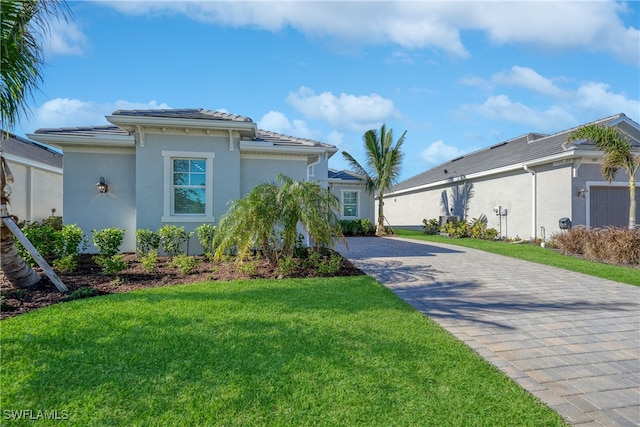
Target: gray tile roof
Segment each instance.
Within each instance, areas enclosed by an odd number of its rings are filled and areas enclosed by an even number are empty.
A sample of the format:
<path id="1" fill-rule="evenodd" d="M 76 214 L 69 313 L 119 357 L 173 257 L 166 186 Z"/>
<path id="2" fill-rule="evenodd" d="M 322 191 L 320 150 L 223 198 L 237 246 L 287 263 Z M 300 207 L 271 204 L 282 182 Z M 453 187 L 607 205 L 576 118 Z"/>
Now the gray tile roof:
<path id="1" fill-rule="evenodd" d="M 277 146 L 309 146 L 314 147 L 335 148 L 335 146 L 310 139 L 294 137 L 261 129 L 258 129 L 255 140 L 269 142 Z"/>
<path id="2" fill-rule="evenodd" d="M 488 147 L 451 160 L 405 180 L 393 187 L 391 191 L 395 192 L 425 185 L 445 180 L 450 178 L 477 173 L 530 162 L 547 157 L 560 154 L 569 149 L 582 150 L 594 150 L 594 144 L 587 141 L 580 141 L 570 147 L 563 146 L 569 136 L 577 127 L 550 135 L 531 133 L 509 140 Z M 594 124 L 607 125 L 621 118 L 626 118 L 623 113 L 593 122 Z M 640 147 L 640 143 L 632 140 L 633 145 Z"/>
<path id="3" fill-rule="evenodd" d="M 105 135 L 128 135 L 129 133 L 125 130 L 117 126 L 111 125 L 105 125 L 101 126 L 91 126 L 75 127 L 53 128 L 44 128 L 38 129 L 33 133 L 38 134 L 60 134 L 82 136 Z"/>
<path id="4" fill-rule="evenodd" d="M 0 145 L 2 152 L 26 159 L 32 161 L 48 165 L 53 167 L 62 168 L 63 155 L 51 148 L 30 140 L 15 135 L 4 131 L 0 131 Z"/>
<path id="5" fill-rule="evenodd" d="M 147 110 L 118 110 L 113 113 L 114 116 L 145 117 L 173 118 L 178 119 L 209 120 L 230 121 L 234 122 L 253 123 L 252 119 L 248 117 L 221 112 L 208 110 L 200 108 L 191 108 L 187 109 L 169 109 Z M 297 146 L 320 147 L 331 149 L 335 149 L 335 146 L 310 139 L 295 137 L 261 129 L 257 129 L 254 141 L 261 141 L 270 143 L 276 146 Z M 112 135 L 127 135 L 130 133 L 116 125 L 106 125 L 104 126 L 94 126 L 59 128 L 49 128 L 39 129 L 34 132 L 36 134 L 61 134 L 82 136 L 101 135 L 111 134 Z"/>
<path id="6" fill-rule="evenodd" d="M 361 177 L 353 172 L 345 170 L 339 171 L 330 168 L 328 171 L 328 179 L 339 179 L 347 181 L 362 181 Z"/>
<path id="7" fill-rule="evenodd" d="M 220 120 L 242 122 L 254 122 L 251 118 L 243 116 L 230 114 L 222 112 L 203 109 L 204 108 L 189 108 L 185 109 L 160 109 L 138 110 L 116 110 L 113 115 L 128 116 L 155 117 L 208 120 Z"/>

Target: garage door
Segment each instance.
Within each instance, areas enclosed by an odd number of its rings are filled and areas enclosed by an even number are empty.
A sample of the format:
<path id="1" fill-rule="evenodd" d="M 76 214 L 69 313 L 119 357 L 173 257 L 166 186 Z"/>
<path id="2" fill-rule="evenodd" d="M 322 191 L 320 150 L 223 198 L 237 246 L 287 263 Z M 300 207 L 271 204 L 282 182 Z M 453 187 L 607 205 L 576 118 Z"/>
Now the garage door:
<path id="1" fill-rule="evenodd" d="M 597 228 L 608 226 L 627 227 L 629 218 L 629 189 L 626 187 L 608 187 L 591 187 L 589 191 L 591 204 L 590 209 L 590 226 Z M 638 219 L 638 209 L 640 205 L 638 202 L 639 194 L 636 190 L 636 216 Z"/>

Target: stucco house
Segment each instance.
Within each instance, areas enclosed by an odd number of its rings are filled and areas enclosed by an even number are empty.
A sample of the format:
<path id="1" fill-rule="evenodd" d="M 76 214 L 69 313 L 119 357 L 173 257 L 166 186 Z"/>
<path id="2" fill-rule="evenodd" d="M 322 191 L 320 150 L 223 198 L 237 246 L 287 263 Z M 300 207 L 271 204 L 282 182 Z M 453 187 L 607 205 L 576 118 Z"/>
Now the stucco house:
<path id="1" fill-rule="evenodd" d="M 486 215 L 489 227 L 497 228 L 501 236 L 512 238 L 547 238 L 560 231 L 562 226 L 579 225 L 590 227 L 628 226 L 629 206 L 628 175 L 621 169 L 611 184 L 604 180 L 600 171 L 603 153 L 588 141 L 567 142 L 568 137 L 575 128 L 550 135 L 531 133 L 458 157 L 397 184 L 384 198 L 384 214 L 393 227 L 419 228 L 424 220 L 452 214 L 466 220 Z M 640 125 L 622 113 L 593 122 L 600 125 L 615 126 L 630 138 L 634 149 L 640 150 Z M 640 211 L 640 190 L 636 195 L 637 206 Z"/>
<path id="2" fill-rule="evenodd" d="M 296 180 L 316 181 L 325 188 L 329 187 L 328 159 L 337 151 L 336 146 L 308 139 L 294 137 L 259 129 L 254 121 L 248 117 L 203 109 L 172 109 L 168 110 L 119 110 L 106 117 L 112 125 L 38 130 L 28 136 L 37 141 L 62 149 L 64 154 L 64 223 L 76 223 L 90 236 L 90 230 L 116 226 L 127 230 L 121 251 L 130 252 L 135 251 L 135 230 L 145 228 L 154 230 L 166 224 L 182 225 L 189 232 L 202 223 L 216 223 L 228 210 L 230 201 L 242 198 L 258 183 L 275 181 L 278 174 L 282 173 Z M 200 245 L 191 241 L 190 253 L 197 253 Z M 334 183 L 336 194 L 341 194 L 338 183 Z"/>
<path id="3" fill-rule="evenodd" d="M 0 131 L 0 149 L 14 178 L 14 182 L 9 185 L 11 193 L 10 197 L 11 202 L 8 207 L 9 213 L 18 217 L 18 221 L 26 220 L 31 222 L 40 221 L 51 216 L 62 216 L 63 212 L 63 158 L 62 154 L 38 143 L 4 131 Z"/>
<path id="4" fill-rule="evenodd" d="M 375 202 L 373 194 L 369 192 L 365 189 L 363 179 L 353 172 L 344 170 L 340 171 L 333 169 L 328 169 L 328 176 L 329 190 L 337 197 L 340 202 L 340 206 L 339 219 L 350 220 L 364 218 L 368 218 L 374 225 L 375 209 Z"/>

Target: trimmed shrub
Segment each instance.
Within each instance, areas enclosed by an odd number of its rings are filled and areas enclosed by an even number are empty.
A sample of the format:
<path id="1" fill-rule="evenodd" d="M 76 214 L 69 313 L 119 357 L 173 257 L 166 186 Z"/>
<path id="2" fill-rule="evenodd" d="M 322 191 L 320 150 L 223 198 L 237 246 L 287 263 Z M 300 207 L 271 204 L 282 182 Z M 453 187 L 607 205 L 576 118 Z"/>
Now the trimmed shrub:
<path id="1" fill-rule="evenodd" d="M 438 219 L 433 218 L 431 219 L 423 219 L 423 222 L 422 227 L 425 233 L 425 234 L 432 235 L 438 234 L 440 232 L 440 228 Z"/>
<path id="2" fill-rule="evenodd" d="M 160 246 L 160 237 L 157 233 L 152 231 L 149 229 L 137 229 L 136 232 L 136 238 L 137 254 L 140 256 L 144 256 L 155 249 L 156 253 Z"/>
<path id="3" fill-rule="evenodd" d="M 157 232 L 160 237 L 160 244 L 167 255 L 173 257 L 185 253 L 182 248 L 183 244 L 189 240 L 193 233 L 186 233 L 184 226 L 179 227 L 174 225 L 165 225 L 159 228 Z"/>
<path id="4" fill-rule="evenodd" d="M 98 249 L 99 253 L 104 257 L 112 257 L 119 252 L 126 230 L 119 228 L 114 227 L 110 228 L 106 228 L 102 230 L 92 230 L 94 246 Z"/>

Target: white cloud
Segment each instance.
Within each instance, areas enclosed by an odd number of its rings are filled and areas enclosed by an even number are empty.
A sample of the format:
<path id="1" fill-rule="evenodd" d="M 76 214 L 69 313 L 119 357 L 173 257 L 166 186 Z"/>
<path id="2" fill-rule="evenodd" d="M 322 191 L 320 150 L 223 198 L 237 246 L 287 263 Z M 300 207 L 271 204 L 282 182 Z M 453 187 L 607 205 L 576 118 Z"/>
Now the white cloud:
<path id="1" fill-rule="evenodd" d="M 620 113 L 624 113 L 636 121 L 640 120 L 640 100 L 629 98 L 626 94 L 611 92 L 609 84 L 598 82 L 586 82 L 574 88 L 561 87 L 554 82 L 558 81 L 567 82 L 571 80 L 562 77 L 550 79 L 539 74 L 531 68 L 515 66 L 511 69 L 494 74 L 489 82 L 478 77 L 471 77 L 461 81 L 462 84 L 469 84 L 485 90 L 493 91 L 500 85 L 524 88 L 539 96 L 536 100 L 543 107 L 531 106 L 512 100 L 507 93 L 492 94 L 481 104 L 465 104 L 458 111 L 459 116 L 466 117 L 477 115 L 489 120 L 526 126 L 535 131 L 550 132 L 577 125 L 581 121 L 592 120 Z"/>
<path id="2" fill-rule="evenodd" d="M 276 111 L 270 111 L 262 117 L 258 122 L 258 127 L 265 130 L 301 138 L 318 139 L 318 132 L 312 131 L 303 120 L 295 119 L 291 122 L 283 113 Z"/>
<path id="3" fill-rule="evenodd" d="M 467 104 L 460 109 L 460 113 L 464 115 L 472 114 L 479 115 L 486 119 L 499 122 L 526 126 L 532 130 L 543 132 L 556 131 L 576 124 L 577 120 L 569 111 L 562 107 L 554 105 L 543 111 L 537 110 L 521 103 L 512 101 L 507 95 L 492 95 L 482 104 Z"/>
<path id="4" fill-rule="evenodd" d="M 622 62 L 637 65 L 640 61 L 640 53 L 637 47 L 640 31 L 637 27 L 625 27 L 620 17 L 628 11 L 624 3 L 608 1 L 604 2 L 548 1 L 540 2 L 518 1 L 504 2 L 482 1 L 475 2 L 389 1 L 358 2 L 354 1 L 328 2 L 265 2 L 261 1 L 235 2 L 202 1 L 194 2 L 124 0 L 113 2 L 99 2 L 98 4 L 115 8 L 125 14 L 181 14 L 198 21 L 237 27 L 251 27 L 271 31 L 291 27 L 309 36 L 320 36 L 370 45 L 392 44 L 411 49 L 437 48 L 455 57 L 467 57 L 469 53 L 464 45 L 462 35 L 466 32 L 482 32 L 495 45 L 522 44 L 557 50 L 576 49 L 597 52 L 608 52 Z"/>
<path id="5" fill-rule="evenodd" d="M 46 54 L 51 55 L 82 55 L 89 46 L 89 42 L 86 36 L 76 24 L 72 22 L 54 21 L 50 24 L 48 37 L 43 45 Z"/>
<path id="6" fill-rule="evenodd" d="M 467 153 L 475 150 L 475 148 L 460 149 L 460 148 L 453 146 L 447 145 L 441 140 L 439 140 L 434 142 L 420 152 L 420 157 L 425 161 L 427 165 L 438 165 Z"/>
<path id="7" fill-rule="evenodd" d="M 581 86 L 573 96 L 575 106 L 583 111 L 591 113 L 598 117 L 602 117 L 619 113 L 624 113 L 636 122 L 640 122 L 640 100 L 629 99 L 625 94 L 614 93 L 609 90 L 610 86 L 604 83 L 590 82 Z"/>
<path id="8" fill-rule="evenodd" d="M 397 116 L 393 101 L 382 97 L 376 94 L 358 96 L 344 93 L 337 96 L 330 92 L 324 92 L 316 95 L 313 90 L 302 86 L 297 92 L 291 92 L 287 98 L 288 102 L 308 118 L 323 120 L 338 129 L 345 129 L 357 131 L 362 131 L 377 127 L 386 120 Z"/>
<path id="9" fill-rule="evenodd" d="M 492 79 L 494 83 L 520 87 L 531 90 L 537 93 L 555 98 L 564 98 L 568 93 L 555 85 L 552 79 L 545 78 L 532 69 L 527 67 L 514 66 L 508 71 L 502 71 L 494 75 Z"/>
<path id="10" fill-rule="evenodd" d="M 105 116 L 110 114 L 119 109 L 163 109 L 170 108 L 167 104 L 158 102 L 154 100 L 144 103 L 140 103 L 121 100 L 111 103 L 99 103 L 92 101 L 85 101 L 77 99 L 61 98 L 56 98 L 46 102 L 34 110 L 32 115 L 28 121 L 30 131 L 42 128 L 51 128 L 84 126 L 103 125 L 108 124 Z"/>

